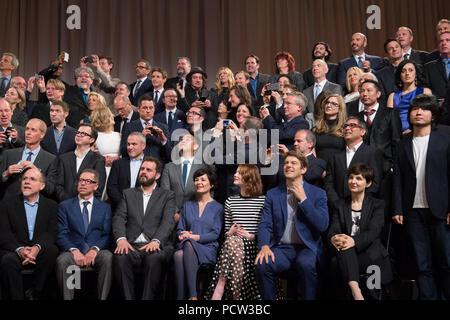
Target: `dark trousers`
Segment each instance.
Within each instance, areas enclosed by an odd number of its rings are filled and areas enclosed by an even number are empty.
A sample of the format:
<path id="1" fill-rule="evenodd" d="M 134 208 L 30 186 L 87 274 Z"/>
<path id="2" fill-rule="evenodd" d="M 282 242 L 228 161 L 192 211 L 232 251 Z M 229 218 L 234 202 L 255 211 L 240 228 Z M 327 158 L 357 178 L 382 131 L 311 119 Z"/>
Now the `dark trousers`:
<path id="1" fill-rule="evenodd" d="M 355 281 L 359 282 L 360 270 L 364 273 L 367 267 L 371 264 L 370 260 L 365 252 L 358 254 L 356 253 L 355 246 L 351 248 L 344 251 L 339 251 L 337 255 L 337 259 L 342 275 L 343 279 L 346 283 L 350 281 Z"/>
<path id="2" fill-rule="evenodd" d="M 264 260 L 262 264 L 256 265 L 256 277 L 262 296 L 263 300 L 276 300 L 276 283 L 275 279 L 276 275 L 287 271 L 291 269 L 295 270 L 298 276 L 298 279 L 301 285 L 302 293 L 305 300 L 314 300 L 316 296 L 318 278 L 316 265 L 317 261 L 317 257 L 312 250 L 304 246 L 290 245 L 278 245 L 271 248 L 275 256 L 275 262 L 272 262 L 271 258 L 269 258 L 269 263 L 266 264 Z"/>
<path id="3" fill-rule="evenodd" d="M 30 268 L 34 270 L 33 274 L 32 287 L 38 295 L 42 293 L 49 275 L 53 272 L 56 260 L 58 254 L 58 250 L 56 246 L 50 245 L 40 250 L 36 258 L 36 265 L 31 265 L 23 266 L 22 261 L 16 252 L 3 252 L 0 265 L 0 273 L 2 284 L 3 299 L 22 300 L 24 299 L 23 281 L 21 271 L 26 268 Z"/>
<path id="4" fill-rule="evenodd" d="M 446 224 L 446 220 L 440 220 L 433 216 L 429 209 L 412 209 L 405 218 L 405 226 L 411 240 L 418 269 L 417 282 L 419 290 L 419 298 L 425 300 L 435 300 L 443 297 L 448 300 L 450 299 L 450 226 Z M 438 295 L 440 290 L 443 296 Z"/>
<path id="5" fill-rule="evenodd" d="M 167 258 L 171 253 L 162 249 L 158 252 L 148 253 L 144 251 L 139 251 L 139 248 L 144 245 L 132 245 L 135 250 L 134 252 L 129 249 L 128 254 L 114 255 L 113 263 L 115 276 L 119 286 L 121 289 L 125 300 L 134 300 L 135 298 L 134 276 L 133 267 L 142 267 L 142 270 L 144 282 L 143 287 L 142 300 L 153 300 L 156 296 L 158 287 L 160 283 L 163 268 L 166 266 Z"/>

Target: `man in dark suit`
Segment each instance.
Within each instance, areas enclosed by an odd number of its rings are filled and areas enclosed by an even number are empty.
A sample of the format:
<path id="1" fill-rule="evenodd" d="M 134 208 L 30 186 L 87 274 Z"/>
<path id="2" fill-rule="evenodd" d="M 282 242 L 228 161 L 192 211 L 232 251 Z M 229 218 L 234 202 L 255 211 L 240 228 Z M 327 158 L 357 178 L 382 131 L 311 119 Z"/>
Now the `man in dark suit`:
<path id="1" fill-rule="evenodd" d="M 56 157 L 48 152 L 41 148 L 40 143 L 45 135 L 47 127 L 43 121 L 38 119 L 32 119 L 27 123 L 25 137 L 25 147 L 12 149 L 5 151 L 0 159 L 0 172 L 2 175 L 1 194 L 1 198 L 13 196 L 20 194 L 20 181 L 22 174 L 26 169 L 33 168 L 38 168 L 47 176 L 45 186 L 43 192 L 48 197 L 53 197 L 55 192 L 57 175 L 57 169 L 55 161 Z"/>
<path id="2" fill-rule="evenodd" d="M 138 109 L 140 116 L 140 118 L 127 124 L 123 129 L 122 137 L 120 147 L 120 151 L 123 157 L 127 156 L 127 148 L 126 146 L 128 135 L 133 132 L 141 132 L 146 138 L 146 148 L 144 152 L 145 156 L 152 156 L 165 162 L 167 162 L 170 157 L 171 146 L 170 145 L 169 134 L 167 126 L 154 120 L 154 112 L 155 108 L 152 96 L 148 95 L 144 95 L 139 100 L 138 105 Z"/>
<path id="3" fill-rule="evenodd" d="M 1 203 L 0 218 L 0 274 L 2 283 L 3 299 L 8 298 L 14 300 L 23 300 L 24 296 L 31 300 L 40 298 L 43 292 L 48 278 L 52 273 L 58 252 L 55 242 L 57 231 L 57 203 L 39 194 L 45 187 L 45 175 L 35 167 L 29 169 L 24 173 L 21 184 L 21 194 L 9 198 Z M 21 271 L 32 266 L 34 270 L 32 285 L 24 294 Z"/>
<path id="4" fill-rule="evenodd" d="M 0 98 L 0 156 L 7 150 L 20 147 L 24 145 L 24 128 L 11 123 L 12 114 L 11 105 L 4 98 Z"/>
<path id="5" fill-rule="evenodd" d="M 253 54 L 246 56 L 244 63 L 246 72 L 250 75 L 250 83 L 246 86 L 253 99 L 254 98 L 257 102 L 255 106 L 258 106 L 261 97 L 261 93 L 263 88 L 269 81 L 270 75 L 266 74 L 259 73 L 260 64 L 259 63 L 259 57 Z"/>
<path id="6" fill-rule="evenodd" d="M 177 89 L 177 85 L 181 81 L 183 81 L 183 83 L 180 87 L 180 89 L 186 88 L 185 87 L 187 83 L 186 78 L 187 74 L 189 74 L 191 70 L 191 62 L 189 58 L 187 57 L 178 57 L 177 60 L 177 67 L 176 65 L 177 72 L 177 76 L 172 78 L 169 78 L 165 84 L 165 89 L 170 88 Z"/>
<path id="7" fill-rule="evenodd" d="M 50 108 L 51 104 L 55 101 L 63 101 L 66 89 L 65 84 L 61 80 L 53 79 L 48 80 L 46 85 L 44 81 L 42 76 L 37 82 L 40 91 L 44 91 L 44 98 L 39 93 L 39 101 L 35 104 L 30 113 L 30 118 L 37 118 L 43 120 L 49 127 L 52 123 L 50 117 Z"/>
<path id="8" fill-rule="evenodd" d="M 316 43 L 313 47 L 312 52 L 312 59 L 313 61 L 317 59 L 322 59 L 326 62 L 328 67 L 328 71 L 326 75 L 327 80 L 333 83 L 337 83 L 337 76 L 338 64 L 329 62 L 330 56 L 331 58 L 332 51 L 328 43 L 320 41 Z M 303 74 L 303 77 L 307 87 L 314 85 L 314 78 L 312 72 L 312 68 L 308 68 Z"/>
<path id="9" fill-rule="evenodd" d="M 305 156 L 296 151 L 290 151 L 285 155 L 284 170 L 286 182 L 268 191 L 265 201 L 261 220 L 258 232 L 258 246 L 260 250 L 256 258 L 256 277 L 264 300 L 276 300 L 276 286 L 275 275 L 295 268 L 302 290 L 302 295 L 305 300 L 315 300 L 318 280 L 316 265 L 322 250 L 322 242 L 321 233 L 327 229 L 329 221 L 329 216 L 325 191 L 309 184 L 303 180 L 303 176 L 306 172 L 308 163 Z"/>
<path id="10" fill-rule="evenodd" d="M 75 150 L 76 146 L 75 141 L 76 129 L 73 128 L 66 124 L 66 119 L 69 113 L 69 105 L 63 101 L 54 101 L 50 108 L 50 118 L 52 125 L 48 127 L 45 135 L 41 143 L 41 147 L 45 150 L 57 156 Z"/>
<path id="11" fill-rule="evenodd" d="M 118 160 L 113 162 L 110 174 L 108 178 L 107 187 L 107 192 L 108 196 L 111 201 L 113 210 L 117 207 L 122 198 L 123 190 L 139 186 L 138 175 L 140 167 L 144 158 L 144 152 L 146 145 L 146 138 L 139 132 L 133 132 L 127 136 L 127 151 L 128 157 L 124 157 Z"/>
<path id="12" fill-rule="evenodd" d="M 312 69 L 312 73 L 314 80 L 314 84 L 310 86 L 303 91 L 308 100 L 308 104 L 306 109 L 303 114 L 310 113 L 314 114 L 314 106 L 316 99 L 323 90 L 338 94 L 342 96 L 342 89 L 340 85 L 331 82 L 326 79 L 326 75 L 328 72 L 328 66 L 324 60 L 320 59 L 313 60 Z"/>
<path id="13" fill-rule="evenodd" d="M 384 49 L 388 57 L 388 61 L 385 60 L 385 66 L 379 70 L 375 72 L 376 77 L 377 77 L 385 95 L 388 96 L 393 92 L 400 91 L 395 82 L 395 73 L 398 66 L 403 60 L 402 51 L 400 44 L 395 38 L 390 38 L 385 41 L 384 45 Z"/>
<path id="14" fill-rule="evenodd" d="M 406 135 L 398 144 L 398 150 L 394 170 L 394 202 L 393 219 L 395 223 L 405 226 L 406 231 L 409 235 L 414 252 L 414 256 L 418 269 L 417 282 L 419 290 L 419 298 L 425 300 L 450 299 L 450 221 L 449 192 L 450 174 L 449 170 L 450 160 L 450 141 L 448 137 L 432 129 L 439 112 L 438 104 L 435 97 L 423 94 L 415 97 L 408 111 L 408 119 L 412 128 L 412 132 Z"/>
<path id="15" fill-rule="evenodd" d="M 56 262 L 56 272 L 59 286 L 63 295 L 64 300 L 72 300 L 74 296 L 74 290 L 67 287 L 67 282 L 70 274 L 67 270 L 69 266 L 77 265 L 79 268 L 92 266 L 98 274 L 97 283 L 98 300 L 106 300 L 108 296 L 112 280 L 112 263 L 113 255 L 107 248 L 109 243 L 111 228 L 112 215 L 110 206 L 94 197 L 94 192 L 98 187 L 99 175 L 95 170 L 89 169 L 85 169 L 80 175 L 78 183 L 78 196 L 60 203 L 58 211 L 58 230 L 57 243 L 62 252 L 59 255 Z"/>
<path id="16" fill-rule="evenodd" d="M 346 144 L 346 151 L 335 154 L 329 162 L 327 167 L 327 171 L 324 183 L 330 205 L 334 204 L 340 199 L 344 199 L 350 195 L 350 191 L 348 185 L 348 168 L 357 163 L 364 163 L 374 169 L 374 177 L 372 185 L 367 190 L 368 194 L 376 196 L 379 191 L 381 181 L 383 176 L 382 165 L 382 152 L 374 147 L 364 144 L 363 138 L 366 133 L 367 129 L 365 122 L 358 118 L 354 117 L 350 117 L 346 122 L 344 126 L 344 137 Z"/>
<path id="17" fill-rule="evenodd" d="M 70 152 L 60 155 L 58 163 L 58 178 L 56 188 L 57 197 L 60 202 L 74 197 L 78 194 L 77 189 L 77 183 L 80 173 L 85 169 L 93 169 L 99 173 L 99 188 L 95 192 L 95 196 L 100 199 L 106 182 L 105 158 L 97 153 L 94 152 L 90 149 L 95 142 L 98 134 L 96 129 L 91 126 L 93 125 L 84 123 L 79 125 L 75 138 L 76 148 L 74 152 Z"/>
<path id="18" fill-rule="evenodd" d="M 426 79 L 427 86 L 438 99 L 447 99 L 447 89 L 450 85 L 449 75 L 450 71 L 450 31 L 447 31 L 440 34 L 439 39 L 439 47 L 440 58 L 434 61 L 426 63 L 424 67 L 424 72 Z"/>
<path id="19" fill-rule="evenodd" d="M 307 103 L 307 98 L 302 93 L 294 92 L 293 93 L 289 93 L 284 101 L 284 112 L 287 120 L 280 125 L 275 122 L 274 118 L 270 114 L 268 108 L 260 108 L 260 116 L 266 129 L 273 130 L 278 130 L 279 135 L 279 139 L 278 143 L 283 144 L 290 150 L 293 150 L 294 138 L 295 133 L 300 129 L 309 129 L 309 125 L 302 115 L 303 109 Z"/>
<path id="20" fill-rule="evenodd" d="M 165 90 L 162 94 L 162 99 L 164 110 L 159 113 L 155 114 L 154 120 L 160 123 L 167 125 L 169 132 L 169 136 L 171 137 L 173 132 L 177 129 L 182 128 L 186 129 L 186 113 L 181 110 L 177 108 L 177 100 L 178 98 L 175 89 L 170 88 Z"/>
<path id="21" fill-rule="evenodd" d="M 86 67 L 80 67 L 75 70 L 75 77 L 76 85 L 71 86 L 67 87 L 63 100 L 69 104 L 70 108 L 69 116 L 67 118 L 67 123 L 72 127 L 76 128 L 82 120 L 87 116 L 89 109 L 87 103 L 87 97 L 90 92 L 93 91 L 93 87 L 92 87 L 95 76 L 93 72 L 90 68 Z"/>
<path id="22" fill-rule="evenodd" d="M 11 78 L 12 76 L 12 72 L 18 68 L 19 64 L 19 62 L 17 58 L 13 53 L 6 52 L 2 54 L 2 56 L 0 60 L 0 97 L 4 97 L 6 93 L 10 87 Z"/>
<path id="23" fill-rule="evenodd" d="M 413 41 L 413 34 L 412 30 L 408 27 L 404 26 L 400 26 L 397 30 L 396 35 L 396 40 L 400 43 L 402 51 L 403 58 L 406 60 L 411 60 L 421 65 L 424 63 L 426 55 L 429 53 L 424 51 L 418 50 L 414 50 L 411 45 Z"/>
<path id="24" fill-rule="evenodd" d="M 164 90 L 164 86 L 167 80 L 167 72 L 163 69 L 159 67 L 153 67 L 150 74 L 153 88 L 153 90 L 151 94 L 153 96 L 153 100 L 155 105 L 155 114 L 157 114 L 163 111 L 164 109 L 164 103 L 162 98 L 163 96 Z"/>
<path id="25" fill-rule="evenodd" d="M 136 65 L 136 73 L 137 81 L 131 84 L 130 85 L 131 92 L 129 98 L 133 106 L 137 106 L 139 99 L 142 95 L 150 93 L 154 90 L 150 80 L 148 76 L 151 70 L 151 65 L 147 60 L 139 59 Z"/>
<path id="26" fill-rule="evenodd" d="M 155 299 L 165 264 L 172 258 L 173 247 L 171 241 L 175 223 L 173 217 L 176 210 L 175 196 L 173 192 L 158 187 L 155 182 L 161 175 L 162 165 L 156 158 L 146 157 L 142 164 L 139 175 L 140 187 L 124 190 L 123 198 L 113 215 L 113 235 L 117 245 L 114 258 L 115 275 L 124 296 L 125 300 L 135 300 L 133 266 L 143 266 L 143 287 L 142 300 L 150 300 Z"/>
<path id="27" fill-rule="evenodd" d="M 137 111 L 133 110 L 133 106 L 132 106 L 130 101 L 128 95 L 124 95 L 120 93 L 115 96 L 114 102 L 114 107 L 118 115 L 114 117 L 114 131 L 117 132 L 122 133 L 125 124 L 129 123 L 135 120 L 139 119 L 139 114 Z"/>
<path id="28" fill-rule="evenodd" d="M 365 72 L 370 72 L 373 70 L 377 70 L 383 67 L 383 63 L 381 58 L 377 56 L 372 56 L 365 53 L 364 51 L 367 45 L 367 39 L 365 35 L 361 33 L 354 33 L 350 43 L 352 52 L 352 56 L 342 60 L 339 62 L 337 79 L 339 84 L 344 88 L 347 87 L 345 83 L 347 70 L 352 67 L 357 66 Z"/>
<path id="29" fill-rule="evenodd" d="M 450 20 L 446 19 L 442 19 L 437 23 L 436 28 L 436 38 L 439 43 L 439 37 L 441 33 L 448 31 L 450 31 Z M 440 58 L 440 54 L 439 49 L 437 49 L 433 51 L 426 55 L 424 62 L 424 64 L 435 60 Z"/>

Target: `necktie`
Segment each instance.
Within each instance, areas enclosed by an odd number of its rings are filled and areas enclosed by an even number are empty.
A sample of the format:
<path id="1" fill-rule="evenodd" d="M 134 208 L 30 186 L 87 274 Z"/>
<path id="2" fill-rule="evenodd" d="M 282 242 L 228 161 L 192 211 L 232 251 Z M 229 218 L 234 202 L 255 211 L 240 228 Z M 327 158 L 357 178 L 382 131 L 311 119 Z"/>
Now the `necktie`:
<path id="1" fill-rule="evenodd" d="M 444 58 L 442 59 L 445 65 L 446 69 L 447 78 L 449 78 L 450 76 L 450 59 L 446 58 Z"/>
<path id="2" fill-rule="evenodd" d="M 157 104 L 158 102 L 158 95 L 159 91 L 155 91 L 154 98 L 154 103 Z"/>
<path id="3" fill-rule="evenodd" d="M 5 96 L 6 90 L 6 82 L 7 78 L 5 77 L 1 77 L 0 92 L 0 96 L 3 97 Z"/>
<path id="4" fill-rule="evenodd" d="M 141 85 L 142 81 L 140 80 L 138 80 L 134 88 L 133 93 L 133 97 L 135 97 Z"/>
<path id="5" fill-rule="evenodd" d="M 186 160 L 183 162 L 182 175 L 184 186 L 186 186 L 187 174 L 188 167 L 189 161 Z"/>
<path id="6" fill-rule="evenodd" d="M 295 212 L 297 210 L 298 202 L 297 198 L 294 195 L 292 191 L 292 190 L 289 189 L 288 192 L 288 201 L 289 205 L 294 209 Z"/>
<path id="7" fill-rule="evenodd" d="M 407 53 L 406 52 L 403 56 L 404 60 L 408 60 L 409 58 L 409 54 Z"/>
<path id="8" fill-rule="evenodd" d="M 373 109 L 366 111 L 365 109 L 364 114 L 367 118 L 366 122 L 369 127 L 371 126 L 372 122 L 370 118 L 370 116 L 371 116 L 377 111 L 374 109 Z"/>
<path id="9" fill-rule="evenodd" d="M 84 229 L 84 230 L 86 234 L 89 225 L 89 221 L 87 205 L 91 202 L 87 201 L 84 201 L 83 204 L 84 208 L 83 206 L 82 217 L 83 217 Z"/>
<path id="10" fill-rule="evenodd" d="M 31 161 L 32 159 L 32 157 L 33 153 L 31 152 L 26 153 L 28 154 L 27 159 L 26 157 L 26 161 Z"/>
<path id="11" fill-rule="evenodd" d="M 361 68 L 362 68 L 362 62 L 363 58 L 361 56 L 359 57 L 358 58 L 358 67 Z"/>
<path id="12" fill-rule="evenodd" d="M 173 122 L 173 112 L 171 111 L 169 111 L 168 120 L 168 126 L 170 132 L 172 130 Z"/>
<path id="13" fill-rule="evenodd" d="M 316 101 L 317 97 L 320 93 L 321 85 L 319 84 L 317 84 L 315 85 L 316 89 L 314 95 L 314 102 Z"/>

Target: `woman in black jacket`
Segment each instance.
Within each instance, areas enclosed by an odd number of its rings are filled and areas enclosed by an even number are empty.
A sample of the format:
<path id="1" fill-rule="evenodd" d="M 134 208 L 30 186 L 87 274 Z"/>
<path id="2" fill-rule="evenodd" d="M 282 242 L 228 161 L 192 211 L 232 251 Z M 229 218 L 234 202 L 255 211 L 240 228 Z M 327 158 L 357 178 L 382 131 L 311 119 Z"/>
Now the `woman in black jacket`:
<path id="1" fill-rule="evenodd" d="M 331 218 L 331 222 L 328 237 L 329 241 L 336 250 L 337 258 L 340 270 L 345 281 L 349 286 L 355 300 L 363 300 L 364 298 L 361 292 L 359 283 L 360 271 L 365 274 L 368 266 L 378 266 L 381 273 L 381 284 L 385 284 L 389 282 L 392 277 L 389 258 L 387 251 L 382 244 L 380 239 L 384 224 L 384 201 L 373 198 L 365 194 L 366 188 L 370 187 L 374 177 L 372 168 L 362 163 L 358 163 L 349 168 L 349 176 L 348 183 L 351 194 L 351 198 L 339 201 Z"/>

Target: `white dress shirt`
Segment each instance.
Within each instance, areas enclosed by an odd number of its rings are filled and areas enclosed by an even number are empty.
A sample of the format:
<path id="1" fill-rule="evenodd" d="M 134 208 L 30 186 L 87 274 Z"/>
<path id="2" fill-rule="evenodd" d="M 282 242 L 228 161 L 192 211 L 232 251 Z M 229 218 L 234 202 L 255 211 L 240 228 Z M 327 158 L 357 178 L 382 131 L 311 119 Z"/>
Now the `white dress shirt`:
<path id="1" fill-rule="evenodd" d="M 356 145 L 352 148 L 350 150 L 347 146 L 346 149 L 346 160 L 347 168 L 348 168 L 355 154 L 359 148 L 363 143 L 363 141 L 362 141 Z"/>

